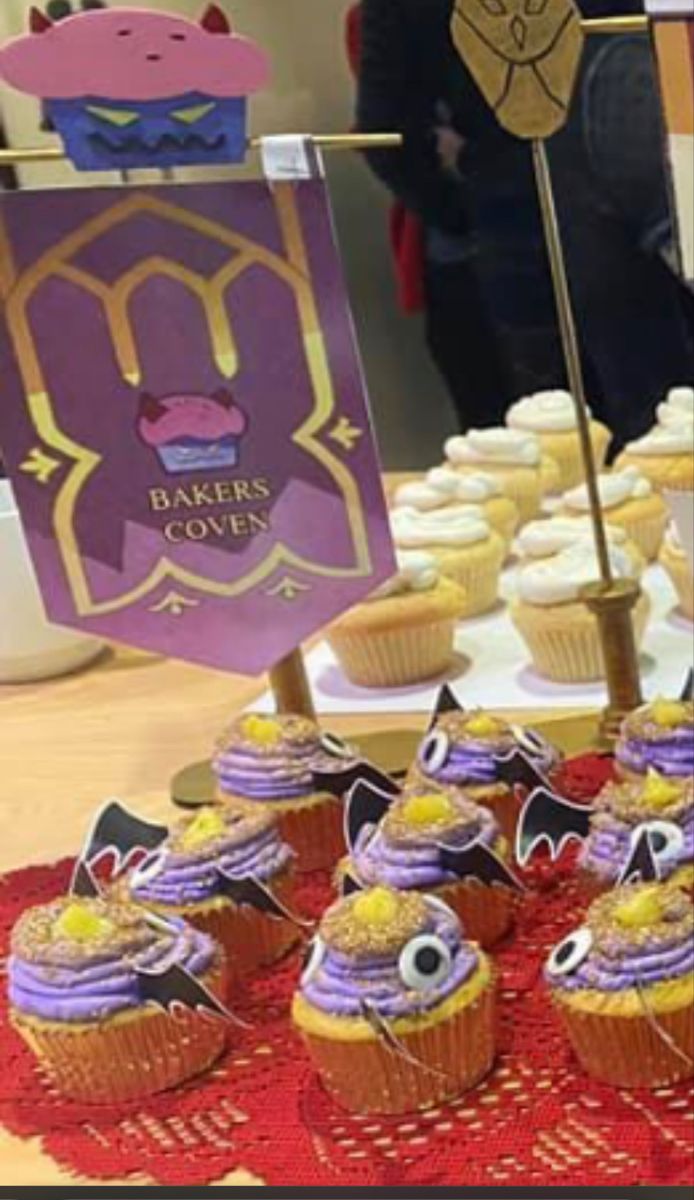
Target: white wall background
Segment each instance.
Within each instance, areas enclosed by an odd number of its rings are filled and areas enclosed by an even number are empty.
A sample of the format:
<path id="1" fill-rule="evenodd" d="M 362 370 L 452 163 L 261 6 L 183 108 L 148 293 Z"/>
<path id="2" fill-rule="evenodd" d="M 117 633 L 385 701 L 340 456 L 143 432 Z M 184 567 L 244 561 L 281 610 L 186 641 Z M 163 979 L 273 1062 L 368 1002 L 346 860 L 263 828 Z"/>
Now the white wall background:
<path id="1" fill-rule="evenodd" d="M 428 359 L 418 318 L 404 317 L 397 311 L 387 236 L 387 197 L 355 153 L 334 153 L 328 156 L 328 172 L 343 260 L 359 336 L 384 463 L 390 467 L 426 466 L 438 460 L 443 439 L 454 428 L 453 416 L 437 376 Z M 220 0 L 240 31 L 256 38 L 270 51 L 274 63 L 272 88 L 252 101 L 252 131 L 256 133 L 295 132 L 337 132 L 349 130 L 352 118 L 353 86 L 345 58 L 343 31 L 349 0 Z M 0 85 L 0 102 L 9 143 L 16 145 L 35 145 L 47 137 L 38 133 L 38 103 Z M 79 176 L 66 164 L 47 164 L 21 168 L 22 186 L 39 187 L 106 181 L 104 176 Z M 0 40 L 26 29 L 30 0 L 0 0 Z M 110 7 L 146 7 L 179 11 L 193 17 L 205 7 L 205 0 L 111 0 Z M 217 178 L 225 172 L 205 173 Z"/>

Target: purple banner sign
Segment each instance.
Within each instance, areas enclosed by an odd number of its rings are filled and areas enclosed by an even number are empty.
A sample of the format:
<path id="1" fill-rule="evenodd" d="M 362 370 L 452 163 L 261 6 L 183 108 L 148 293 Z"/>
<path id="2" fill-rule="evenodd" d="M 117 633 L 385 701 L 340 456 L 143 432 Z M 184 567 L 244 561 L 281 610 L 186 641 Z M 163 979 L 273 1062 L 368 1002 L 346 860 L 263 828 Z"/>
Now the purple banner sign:
<path id="1" fill-rule="evenodd" d="M 255 674 L 271 665 L 393 573 L 394 563 L 366 396 L 323 182 L 276 185 L 255 182 L 7 194 L 1 198 L 0 263 L 6 318 L 0 335 L 3 393 L 0 403 L 0 445 L 12 479 L 48 613 L 53 620 L 100 636 L 223 669 Z"/>

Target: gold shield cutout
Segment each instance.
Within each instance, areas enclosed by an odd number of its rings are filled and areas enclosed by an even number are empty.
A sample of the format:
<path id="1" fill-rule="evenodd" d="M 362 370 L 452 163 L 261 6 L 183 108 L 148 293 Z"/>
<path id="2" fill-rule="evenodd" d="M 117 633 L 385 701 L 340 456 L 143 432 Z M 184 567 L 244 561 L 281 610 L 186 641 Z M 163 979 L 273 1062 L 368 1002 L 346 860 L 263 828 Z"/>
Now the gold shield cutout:
<path id="1" fill-rule="evenodd" d="M 583 42 L 580 15 L 571 0 L 456 0 L 451 23 L 453 41 L 461 57 L 501 125 L 519 138 L 536 139 L 549 137 L 564 125 L 579 68 Z"/>
<path id="2" fill-rule="evenodd" d="M 53 510 L 53 527 L 77 614 L 98 617 L 126 608 L 147 596 L 166 580 L 175 580 L 200 593 L 225 598 L 241 596 L 264 582 L 279 567 L 292 567 L 318 577 L 348 579 L 368 576 L 373 568 L 359 485 L 348 467 L 319 439 L 322 434 L 330 438 L 345 420 L 339 413 L 293 187 L 281 184 L 272 191 L 286 252 L 285 258 L 218 223 L 150 194 L 136 193 L 115 204 L 51 248 L 20 275 L 16 275 L 5 230 L 0 231 L 1 271 L 8 327 L 22 377 L 29 417 L 41 443 L 72 464 L 56 495 Z M 47 278 L 58 276 L 97 296 L 102 305 L 122 378 L 135 388 L 141 377 L 136 334 L 129 317 L 129 300 L 145 280 L 159 274 L 175 279 L 195 295 L 203 310 L 210 339 L 210 348 L 219 372 L 228 379 L 236 373 L 238 352 L 224 301 L 227 288 L 246 268 L 258 264 L 276 274 L 294 293 L 314 406 L 291 440 L 326 468 L 343 497 L 354 554 L 353 565 L 337 569 L 302 557 L 284 543 L 276 543 L 265 559 L 243 577 L 227 584 L 186 570 L 163 555 L 144 579 L 121 594 L 97 601 L 92 594 L 75 528 L 75 515 L 83 487 L 101 465 L 101 456 L 61 431 L 31 327 L 29 312 L 32 297 Z M 174 261 L 157 255 L 140 262 L 110 285 L 71 263 L 73 256 L 91 242 L 142 211 L 213 238 L 235 253 L 212 278 L 203 277 Z"/>

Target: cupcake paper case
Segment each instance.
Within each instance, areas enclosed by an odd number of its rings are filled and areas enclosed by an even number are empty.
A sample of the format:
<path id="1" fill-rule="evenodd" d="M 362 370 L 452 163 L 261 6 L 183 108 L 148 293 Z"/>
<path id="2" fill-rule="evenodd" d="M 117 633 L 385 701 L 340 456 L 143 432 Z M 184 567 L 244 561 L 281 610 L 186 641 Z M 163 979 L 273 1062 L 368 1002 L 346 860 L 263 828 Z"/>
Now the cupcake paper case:
<path id="1" fill-rule="evenodd" d="M 174 1013 L 147 999 L 147 979 L 180 966 L 214 996 L 223 994 L 223 955 L 211 939 L 180 921 L 171 923 L 152 920 L 140 906 L 97 899 L 64 898 L 26 912 L 13 930 L 8 971 L 10 1019 L 59 1090 L 71 1098 L 88 1103 L 115 1103 L 139 1098 L 173 1087 L 207 1068 L 220 1056 L 226 1041 L 226 1023 L 217 1017 L 186 1007 Z"/>
<path id="2" fill-rule="evenodd" d="M 694 573 L 674 523 L 672 523 L 666 532 L 659 558 L 660 564 L 667 573 L 675 589 L 679 603 L 680 610 L 689 620 L 694 622 Z"/>
<path id="3" fill-rule="evenodd" d="M 252 714 L 237 718 L 218 742 L 213 761 L 218 800 L 244 800 L 255 804 L 272 813 L 278 822 L 281 836 L 295 852 L 297 870 L 332 869 L 344 850 L 341 803 L 328 793 L 314 791 L 312 771 L 319 769 L 328 756 L 322 746 L 321 733 L 317 725 L 305 717 L 288 715 L 267 717 Z"/>
<path id="4" fill-rule="evenodd" d="M 553 952 L 546 967 L 546 977 L 560 1018 L 583 1070 L 602 1082 L 623 1088 L 663 1087 L 694 1076 L 694 909 L 689 896 L 674 884 L 640 884 L 612 891 L 591 904 L 584 926 L 568 936 Z"/>
<path id="5" fill-rule="evenodd" d="M 445 444 L 445 451 L 448 462 L 458 471 L 464 474 L 482 471 L 498 479 L 505 493 L 517 506 L 521 524 L 539 515 L 543 496 L 554 482 L 552 469 L 543 473 L 541 449 L 536 436 L 532 433 L 504 428 L 470 430 L 466 435 L 449 438 Z"/>
<path id="6" fill-rule="evenodd" d="M 555 390 L 537 393 L 523 398 L 510 407 L 506 415 L 506 423 L 510 428 L 533 433 L 537 436 L 542 452 L 557 464 L 559 477 L 558 483 L 561 490 L 573 487 L 583 481 L 584 473 L 575 402 L 569 391 Z M 602 468 L 612 435 L 606 426 L 591 417 L 590 424 L 590 436 L 597 468 Z"/>
<path id="7" fill-rule="evenodd" d="M 638 546 L 647 561 L 653 561 L 657 556 L 669 518 L 669 509 L 660 495 L 655 492 L 650 481 L 634 466 L 628 466 L 611 474 L 603 474 L 598 477 L 598 488 L 605 519 L 612 526 L 621 528 L 629 539 Z M 582 484 L 564 494 L 560 511 L 568 516 L 590 513 L 590 504 L 587 486 Z"/>
<path id="8" fill-rule="evenodd" d="M 324 1085 L 337 1101 L 353 1112 L 401 1113 L 421 1109 L 454 1097 L 479 1082 L 491 1069 L 495 1052 L 494 980 L 488 960 L 476 946 L 465 941 L 456 915 L 438 899 L 414 892 L 402 893 L 379 887 L 339 901 L 324 915 L 293 1002 L 292 1016 Z"/>
<path id="9" fill-rule="evenodd" d="M 421 511 L 413 507 L 400 507 L 390 512 L 391 528 L 396 549 L 402 551 L 423 551 L 433 557 L 442 575 L 460 586 L 463 590 L 465 598 L 461 617 L 465 619 L 482 614 L 490 610 L 498 602 L 500 573 L 506 553 L 506 544 L 501 536 L 492 529 L 480 506 L 470 505 L 452 505 L 433 511 Z"/>
<path id="10" fill-rule="evenodd" d="M 133 900 L 162 915 L 181 917 L 224 947 L 230 981 L 255 968 L 272 964 L 295 945 L 300 935 L 296 923 L 266 909 L 267 896 L 291 912 L 291 877 L 292 851 L 280 838 L 276 817 L 267 808 L 240 801 L 231 801 L 215 807 L 206 807 L 180 821 L 159 848 L 154 868 L 130 875 L 130 894 Z M 258 904 L 253 904 L 247 885 L 260 886 Z"/>
<path id="11" fill-rule="evenodd" d="M 366 824 L 359 831 L 350 856 L 342 868 L 364 886 L 383 885 L 405 891 L 414 890 L 435 894 L 449 905 L 459 917 L 466 936 L 486 949 L 498 942 L 510 928 L 514 903 L 514 889 L 477 878 L 461 878 L 453 867 L 453 858 L 474 847 L 483 847 L 503 861 L 507 858 L 508 848 L 491 811 L 467 799 L 463 793 L 450 789 L 410 786 L 394 800 L 377 826 Z"/>
<path id="12" fill-rule="evenodd" d="M 615 756 L 618 773 L 625 779 L 644 775 L 652 768 L 667 777 L 691 778 L 694 774 L 694 703 L 690 701 L 676 701 L 661 698 L 638 708 L 623 721 L 615 750 Z"/>
<path id="13" fill-rule="evenodd" d="M 67 153 L 78 168 L 88 170 L 157 167 L 241 161 L 246 151 L 246 97 L 264 86 L 270 74 L 265 53 L 252 42 L 233 34 L 222 9 L 210 4 L 199 23 L 172 14 L 135 9 L 95 10 L 77 14 L 54 24 L 37 10 L 32 10 L 31 32 L 6 44 L 0 51 L 0 77 L 19 91 L 44 99 L 48 117 L 65 142 Z"/>

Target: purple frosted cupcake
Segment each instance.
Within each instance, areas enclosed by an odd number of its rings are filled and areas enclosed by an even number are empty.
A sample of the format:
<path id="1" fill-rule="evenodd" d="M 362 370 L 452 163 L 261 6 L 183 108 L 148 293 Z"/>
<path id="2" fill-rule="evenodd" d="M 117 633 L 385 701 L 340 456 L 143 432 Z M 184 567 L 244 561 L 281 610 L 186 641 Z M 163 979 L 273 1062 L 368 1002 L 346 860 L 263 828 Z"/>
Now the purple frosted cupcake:
<path id="1" fill-rule="evenodd" d="M 221 800 L 243 799 L 265 807 L 278 819 L 281 836 L 295 850 L 298 870 L 332 869 L 344 851 L 342 804 L 328 793 L 314 791 L 313 772 L 328 763 L 333 770 L 335 763 L 324 750 L 321 731 L 315 722 L 300 716 L 286 715 L 271 717 L 249 714 L 236 719 L 219 742 L 212 762 L 217 784 L 217 797 Z"/>
<path id="2" fill-rule="evenodd" d="M 427 780 L 438 786 L 463 788 L 468 798 L 492 810 L 505 837 L 513 844 L 518 816 L 518 804 L 512 790 L 502 778 L 499 761 L 519 748 L 523 750 L 536 767 L 545 774 L 558 764 L 559 754 L 534 732 L 514 728 L 507 721 L 481 710 L 462 711 L 444 713 L 421 743 L 412 774 L 416 781 Z"/>
<path id="3" fill-rule="evenodd" d="M 217 996 L 223 992 L 223 953 L 209 937 L 182 922 L 153 922 L 140 906 L 103 900 L 65 897 L 25 912 L 13 930 L 8 971 L 10 1019 L 63 1094 L 87 1103 L 113 1103 L 142 1097 L 169 1088 L 202 1071 L 218 1057 L 225 1044 L 226 1028 L 223 1022 L 203 1017 L 191 1007 L 173 1014 L 143 998 L 140 972 L 159 973 L 178 965 Z"/>
<path id="4" fill-rule="evenodd" d="M 291 909 L 292 882 L 291 877 L 292 850 L 281 838 L 276 817 L 265 807 L 236 800 L 213 807 L 206 807 L 178 822 L 158 851 L 154 867 L 130 877 L 131 898 L 166 916 L 180 916 L 224 946 L 231 981 L 242 973 L 273 963 L 298 942 L 297 927 L 290 922 L 233 899 L 235 881 L 247 880 L 260 883 L 284 906 Z"/>
<path id="5" fill-rule="evenodd" d="M 694 784 L 693 780 L 666 778 L 651 770 L 647 777 L 607 784 L 595 800 L 590 833 L 582 851 L 579 863 L 591 890 L 601 891 L 617 883 L 642 832 L 648 830 L 663 880 L 671 878 L 683 886 L 691 886 L 694 881 Z"/>
<path id="6" fill-rule="evenodd" d="M 352 854 L 343 867 L 359 882 L 368 885 L 380 884 L 397 889 L 425 891 L 435 894 L 456 912 L 468 937 L 485 948 L 491 947 L 508 931 L 512 919 L 513 899 L 509 889 L 485 884 L 470 878 L 461 880 L 447 864 L 442 848 L 460 851 L 479 843 L 494 852 L 502 859 L 508 858 L 508 847 L 490 810 L 475 803 L 459 791 L 410 786 L 394 801 L 377 827 L 367 825 L 360 830 Z"/>
<path id="7" fill-rule="evenodd" d="M 694 777 L 694 703 L 690 701 L 675 701 L 658 699 L 640 707 L 624 719 L 615 751 L 615 757 L 618 774 L 625 779 L 643 776 L 651 769 L 669 777 Z"/>
<path id="8" fill-rule="evenodd" d="M 324 1085 L 342 1105 L 354 1112 L 404 1112 L 420 1109 L 453 1097 L 473 1086 L 490 1070 L 494 1055 L 494 980 L 488 960 L 478 948 L 464 940 L 457 916 L 437 898 L 414 892 L 405 893 L 378 886 L 337 902 L 324 916 L 293 1002 L 292 1016 Z"/>

